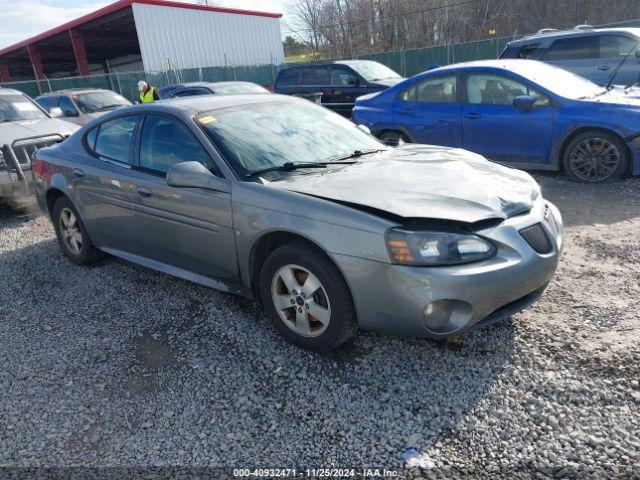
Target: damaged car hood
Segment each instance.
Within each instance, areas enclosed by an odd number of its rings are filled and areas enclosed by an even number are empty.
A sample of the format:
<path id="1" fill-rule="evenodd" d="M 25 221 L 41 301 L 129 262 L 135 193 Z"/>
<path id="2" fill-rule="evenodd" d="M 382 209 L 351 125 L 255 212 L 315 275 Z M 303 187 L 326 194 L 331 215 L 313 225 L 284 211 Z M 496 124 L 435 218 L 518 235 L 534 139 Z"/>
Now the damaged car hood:
<path id="1" fill-rule="evenodd" d="M 481 156 L 461 149 L 421 145 L 406 145 L 379 154 L 363 157 L 355 164 L 344 167 L 332 166 L 321 172 L 288 176 L 280 180 L 266 183 L 271 187 L 297 192 L 349 204 L 359 205 L 387 212 L 400 217 L 451 220 L 471 223 L 492 218 L 504 219 L 530 210 L 540 191 L 538 185 L 529 174 L 488 161 Z"/>

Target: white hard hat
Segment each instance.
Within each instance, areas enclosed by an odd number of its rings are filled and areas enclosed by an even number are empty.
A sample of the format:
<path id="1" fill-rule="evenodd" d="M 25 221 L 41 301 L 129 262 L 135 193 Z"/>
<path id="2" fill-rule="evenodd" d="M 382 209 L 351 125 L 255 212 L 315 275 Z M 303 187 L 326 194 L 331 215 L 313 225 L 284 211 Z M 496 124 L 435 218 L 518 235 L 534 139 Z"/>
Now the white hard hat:
<path id="1" fill-rule="evenodd" d="M 147 82 L 146 82 L 142 80 L 138 82 L 138 90 L 141 91 L 146 87 L 148 86 Z"/>

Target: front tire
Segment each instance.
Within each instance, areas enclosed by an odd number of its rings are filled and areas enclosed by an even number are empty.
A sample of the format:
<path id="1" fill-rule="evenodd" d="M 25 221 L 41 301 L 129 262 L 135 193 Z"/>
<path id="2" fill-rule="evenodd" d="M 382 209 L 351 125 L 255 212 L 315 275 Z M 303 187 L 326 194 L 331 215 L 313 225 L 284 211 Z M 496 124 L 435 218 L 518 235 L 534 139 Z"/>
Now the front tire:
<path id="1" fill-rule="evenodd" d="M 269 254 L 262 267 L 260 277 L 260 293 L 263 305 L 274 326 L 282 336 L 290 342 L 315 352 L 326 352 L 339 346 L 355 336 L 357 332 L 357 324 L 354 304 L 346 282 L 333 262 L 321 251 L 315 247 L 304 242 L 293 242 L 279 247 Z"/>
<path id="2" fill-rule="evenodd" d="M 385 131 L 380 134 L 378 138 L 384 143 L 389 146 L 397 147 L 402 145 L 406 143 L 411 143 L 409 138 L 403 133 L 398 131 Z"/>
<path id="3" fill-rule="evenodd" d="M 625 146 L 619 138 L 611 133 L 595 130 L 590 130 L 575 137 L 566 148 L 563 157 L 563 163 L 565 171 L 573 180 L 585 183 L 601 183 L 619 180 L 627 170 L 629 163 L 629 155 Z"/>
<path id="4" fill-rule="evenodd" d="M 53 210 L 52 219 L 58 242 L 65 256 L 78 265 L 87 265 L 96 261 L 102 257 L 102 253 L 94 247 L 88 235 L 80 216 L 70 200 L 66 197 L 62 196 L 55 202 Z"/>

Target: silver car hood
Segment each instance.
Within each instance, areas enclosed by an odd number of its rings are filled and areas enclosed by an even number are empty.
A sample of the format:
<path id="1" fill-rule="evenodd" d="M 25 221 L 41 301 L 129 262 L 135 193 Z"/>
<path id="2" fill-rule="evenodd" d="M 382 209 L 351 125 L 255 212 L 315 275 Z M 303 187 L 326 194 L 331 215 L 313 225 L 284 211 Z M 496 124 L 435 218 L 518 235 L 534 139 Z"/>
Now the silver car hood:
<path id="1" fill-rule="evenodd" d="M 341 202 L 369 207 L 406 218 L 423 218 L 459 221 L 471 223 L 492 218 L 504 219 L 531 209 L 534 201 L 540 194 L 539 186 L 530 175 L 522 171 L 502 166 L 488 161 L 481 156 L 465 150 L 423 145 L 406 145 L 380 154 L 363 157 L 358 163 L 344 167 L 330 167 L 320 173 L 302 173 L 272 182 L 265 182 L 269 186 Z"/>
<path id="2" fill-rule="evenodd" d="M 0 146 L 7 144 L 11 144 L 14 140 L 37 136 L 54 134 L 69 135 L 79 129 L 78 126 L 62 120 L 46 118 L 47 119 L 28 120 L 0 123 Z"/>

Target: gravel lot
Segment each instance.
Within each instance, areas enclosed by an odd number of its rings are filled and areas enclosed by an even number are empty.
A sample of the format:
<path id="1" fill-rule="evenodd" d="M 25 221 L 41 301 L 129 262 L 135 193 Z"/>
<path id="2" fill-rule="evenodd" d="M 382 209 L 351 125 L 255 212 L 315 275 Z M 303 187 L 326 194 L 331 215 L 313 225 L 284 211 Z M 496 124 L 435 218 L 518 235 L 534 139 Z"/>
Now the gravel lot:
<path id="1" fill-rule="evenodd" d="M 111 258 L 91 268 L 74 266 L 62 256 L 47 218 L 2 210 L 0 219 L 0 466 L 240 466 L 273 467 L 367 466 L 402 468 L 401 453 L 411 447 L 426 453 L 436 466 L 422 475 L 519 478 L 564 476 L 580 478 L 640 476 L 640 179 L 601 186 L 581 186 L 555 175 L 537 175 L 546 196 L 560 207 L 567 226 L 565 251 L 557 276 L 540 302 L 508 321 L 444 342 L 361 334 L 352 345 L 328 356 L 315 355 L 284 343 L 255 304 Z"/>

